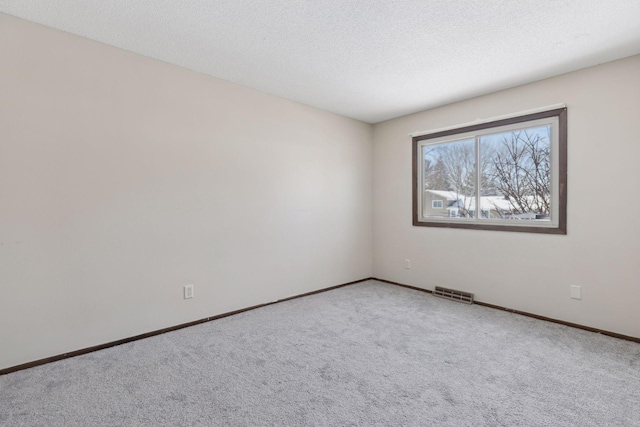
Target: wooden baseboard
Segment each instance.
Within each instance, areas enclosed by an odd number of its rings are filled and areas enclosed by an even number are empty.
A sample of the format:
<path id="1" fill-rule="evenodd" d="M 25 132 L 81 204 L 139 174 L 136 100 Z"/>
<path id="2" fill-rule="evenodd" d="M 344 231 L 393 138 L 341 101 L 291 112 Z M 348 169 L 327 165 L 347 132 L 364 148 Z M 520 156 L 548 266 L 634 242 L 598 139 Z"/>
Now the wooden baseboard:
<path id="1" fill-rule="evenodd" d="M 375 278 L 372 279 L 374 280 L 406 288 L 423 292 L 431 294 L 433 294 L 433 291 L 431 290 L 417 287 L 396 282 L 383 279 Z"/>
<path id="2" fill-rule="evenodd" d="M 3 375 L 41 365 L 93 352 L 138 340 L 196 325 L 275 304 L 340 288 L 369 280 L 373 280 L 422 292 L 433 294 L 431 290 L 373 277 L 362 279 L 309 292 L 266 303 L 253 306 L 217 315 L 178 325 L 157 330 L 127 338 L 74 351 L 29 362 L 0 370 L 0 375 Z M 630 336 L 577 324 L 517 310 L 479 301 L 473 301 L 478 305 L 509 312 L 559 324 L 625 340 L 640 343 L 640 338 Z"/>
<path id="3" fill-rule="evenodd" d="M 621 334 L 614 332 L 599 329 L 587 326 L 569 322 L 531 313 L 513 309 L 480 301 L 474 300 L 474 304 L 517 314 L 541 320 L 555 323 L 604 335 L 633 342 L 640 343 L 640 338 Z M 391 284 L 398 286 L 432 294 L 433 291 L 426 289 L 400 283 L 373 277 L 373 280 Z"/>
<path id="4" fill-rule="evenodd" d="M 531 313 L 508 308 L 480 301 L 474 301 L 475 304 L 491 308 L 505 311 L 541 320 L 556 323 L 575 328 L 597 333 L 613 337 L 638 343 L 640 343 L 640 338 L 621 334 L 614 332 L 604 330 L 570 322 L 565 321 Z"/>
<path id="5" fill-rule="evenodd" d="M 0 370 L 0 375 L 3 375 L 22 370 L 45 364 L 105 349 L 134 341 L 158 335 L 226 317 L 244 312 L 295 299 L 336 289 L 372 279 L 373 278 L 365 278 L 359 280 L 329 287 L 293 296 L 267 303 L 257 305 L 189 322 L 174 326 L 161 329 L 138 335 L 82 349 L 29 362 Z"/>

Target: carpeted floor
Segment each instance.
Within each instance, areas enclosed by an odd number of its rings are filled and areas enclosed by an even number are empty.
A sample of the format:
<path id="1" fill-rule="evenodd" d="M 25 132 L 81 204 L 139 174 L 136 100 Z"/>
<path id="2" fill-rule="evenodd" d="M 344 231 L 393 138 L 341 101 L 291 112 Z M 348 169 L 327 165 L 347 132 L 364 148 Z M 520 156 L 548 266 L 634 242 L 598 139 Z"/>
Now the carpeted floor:
<path id="1" fill-rule="evenodd" d="M 421 426 L 640 426 L 640 345 L 633 343 L 493 309 L 447 301 L 416 291 L 374 281 L 370 281 L 258 309 L 185 329 L 0 377 L 0 426 Z"/>

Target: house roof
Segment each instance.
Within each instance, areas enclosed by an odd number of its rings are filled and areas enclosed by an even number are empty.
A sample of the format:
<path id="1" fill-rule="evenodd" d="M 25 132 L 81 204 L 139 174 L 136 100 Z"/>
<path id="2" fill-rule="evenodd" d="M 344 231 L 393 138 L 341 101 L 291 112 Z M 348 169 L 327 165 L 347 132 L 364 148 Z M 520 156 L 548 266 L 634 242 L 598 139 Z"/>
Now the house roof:
<path id="1" fill-rule="evenodd" d="M 498 209 L 504 211 L 510 211 L 512 208 L 510 201 L 501 196 L 488 196 L 486 197 L 481 197 L 481 210 L 488 211 L 494 209 Z M 472 198 L 472 203 L 475 202 L 475 198 Z"/>
<path id="2" fill-rule="evenodd" d="M 364 0 L 326 0 L 304 1 L 279 0 L 193 1 L 185 2 L 157 0 L 1 0 L 0 11 L 143 55 L 363 121 L 373 123 L 572 71 L 640 53 L 640 0 L 591 0 L 569 1 L 539 0 L 432 1 L 416 0 L 376 1 Z"/>
<path id="3" fill-rule="evenodd" d="M 425 190 L 425 191 L 433 194 L 443 199 L 451 201 L 454 201 L 459 198 L 459 194 L 454 191 L 432 190 Z"/>
<path id="4" fill-rule="evenodd" d="M 485 196 L 481 198 L 481 210 L 486 210 L 499 209 L 503 211 L 510 211 L 513 207 L 510 201 L 502 196 Z M 475 206 L 476 201 L 476 197 L 467 197 L 454 191 L 432 190 L 425 190 L 425 192 L 429 192 L 440 198 L 450 201 L 461 200 L 465 206 Z"/>

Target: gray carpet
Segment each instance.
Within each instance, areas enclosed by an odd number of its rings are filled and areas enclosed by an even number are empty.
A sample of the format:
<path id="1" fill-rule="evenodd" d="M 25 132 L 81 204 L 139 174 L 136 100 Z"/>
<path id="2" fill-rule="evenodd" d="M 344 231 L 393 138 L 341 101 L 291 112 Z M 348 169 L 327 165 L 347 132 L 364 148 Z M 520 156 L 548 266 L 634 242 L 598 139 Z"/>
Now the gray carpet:
<path id="1" fill-rule="evenodd" d="M 445 301 L 424 293 L 374 281 L 370 281 L 299 299 L 293 300 L 200 325 L 0 377 L 0 426 L 490 426 L 640 426 L 640 345 L 484 307 Z"/>

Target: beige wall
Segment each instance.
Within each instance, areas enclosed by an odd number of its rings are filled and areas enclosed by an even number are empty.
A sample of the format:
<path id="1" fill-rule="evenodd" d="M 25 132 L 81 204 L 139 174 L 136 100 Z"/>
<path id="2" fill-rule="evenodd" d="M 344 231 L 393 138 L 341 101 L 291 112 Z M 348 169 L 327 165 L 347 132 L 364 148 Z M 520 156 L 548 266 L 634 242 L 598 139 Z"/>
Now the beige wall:
<path id="1" fill-rule="evenodd" d="M 638 215 L 640 208 L 638 164 L 640 157 L 640 55 L 573 73 L 381 123 L 374 126 L 374 276 L 429 289 L 439 285 L 475 292 L 478 300 L 640 338 L 640 228 Z M 489 117 L 503 115 L 556 103 L 566 103 L 568 108 L 568 236 L 415 227 L 411 223 L 411 132 L 439 128 Z M 582 285 L 583 300 L 570 300 L 569 285 Z M 404 259 L 412 259 L 412 270 L 404 269 Z M 610 215 L 611 203 L 617 206 L 615 216 Z"/>
<path id="2" fill-rule="evenodd" d="M 372 126 L 0 14 L 0 339 L 0 369 L 273 300 L 371 276 L 371 206 Z M 193 282 L 196 298 L 183 301 L 182 286 Z"/>

